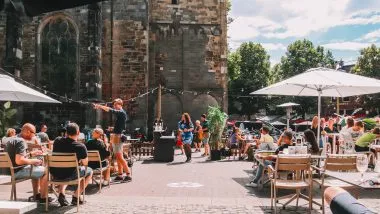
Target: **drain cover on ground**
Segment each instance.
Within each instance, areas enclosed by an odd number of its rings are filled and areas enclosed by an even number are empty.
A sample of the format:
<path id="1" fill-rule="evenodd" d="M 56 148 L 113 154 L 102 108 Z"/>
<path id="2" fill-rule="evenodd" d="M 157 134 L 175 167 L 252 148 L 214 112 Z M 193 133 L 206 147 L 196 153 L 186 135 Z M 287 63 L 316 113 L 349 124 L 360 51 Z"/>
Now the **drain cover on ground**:
<path id="1" fill-rule="evenodd" d="M 202 184 L 190 182 L 179 182 L 177 183 L 171 183 L 167 184 L 168 187 L 179 188 L 198 188 L 203 186 Z"/>

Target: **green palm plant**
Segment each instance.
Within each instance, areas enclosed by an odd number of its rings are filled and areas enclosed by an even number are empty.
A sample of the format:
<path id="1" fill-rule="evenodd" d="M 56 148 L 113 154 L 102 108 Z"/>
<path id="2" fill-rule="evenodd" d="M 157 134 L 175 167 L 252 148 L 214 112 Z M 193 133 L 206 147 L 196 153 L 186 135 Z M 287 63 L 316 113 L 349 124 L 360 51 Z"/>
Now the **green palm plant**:
<path id="1" fill-rule="evenodd" d="M 6 129 L 10 127 L 12 124 L 12 119 L 17 112 L 17 109 L 15 109 L 11 108 L 11 102 L 6 102 L 5 104 L 4 102 L 3 108 L 0 108 L 0 134 L 1 136 L 5 135 L 6 131 Z"/>
<path id="2" fill-rule="evenodd" d="M 218 150 L 219 148 L 219 144 L 221 141 L 221 139 L 224 129 L 228 116 L 227 114 L 220 110 L 220 108 L 218 107 L 208 106 L 207 118 L 209 122 L 210 138 L 210 139 L 209 143 L 212 150 Z"/>

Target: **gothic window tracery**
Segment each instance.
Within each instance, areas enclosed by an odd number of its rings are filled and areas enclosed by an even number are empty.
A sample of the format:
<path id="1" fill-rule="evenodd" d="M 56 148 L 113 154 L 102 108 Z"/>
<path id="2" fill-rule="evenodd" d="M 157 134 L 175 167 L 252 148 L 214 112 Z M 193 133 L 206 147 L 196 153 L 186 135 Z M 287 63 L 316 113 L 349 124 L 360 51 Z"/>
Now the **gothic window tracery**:
<path id="1" fill-rule="evenodd" d="M 78 32 L 71 22 L 63 17 L 57 17 L 49 20 L 41 31 L 41 75 L 40 84 L 49 91 L 62 95 L 72 96 L 75 91 L 77 66 L 78 62 L 78 51 L 77 36 Z"/>

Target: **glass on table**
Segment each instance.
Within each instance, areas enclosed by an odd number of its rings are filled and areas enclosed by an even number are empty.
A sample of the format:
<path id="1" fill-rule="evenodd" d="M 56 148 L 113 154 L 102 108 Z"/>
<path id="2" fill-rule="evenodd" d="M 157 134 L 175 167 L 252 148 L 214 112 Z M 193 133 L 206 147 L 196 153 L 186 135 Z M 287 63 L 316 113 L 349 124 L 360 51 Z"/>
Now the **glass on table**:
<path id="1" fill-rule="evenodd" d="M 365 170 L 366 172 L 368 168 L 368 159 L 367 155 L 363 154 L 361 154 L 357 156 L 356 161 L 356 166 L 357 170 L 361 173 L 361 177 L 360 182 L 364 182 L 364 178 L 363 178 Z"/>

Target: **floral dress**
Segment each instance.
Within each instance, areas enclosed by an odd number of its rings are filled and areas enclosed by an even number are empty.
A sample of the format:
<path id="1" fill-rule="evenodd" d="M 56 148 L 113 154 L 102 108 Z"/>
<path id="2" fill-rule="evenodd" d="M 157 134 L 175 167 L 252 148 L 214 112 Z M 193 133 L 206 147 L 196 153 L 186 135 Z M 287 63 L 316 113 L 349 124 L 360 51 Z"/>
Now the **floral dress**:
<path id="1" fill-rule="evenodd" d="M 190 129 L 195 127 L 193 125 L 191 121 L 189 124 L 183 123 L 185 122 L 180 121 L 178 124 L 178 129 L 182 130 L 182 142 L 185 144 L 191 144 L 193 139 L 193 133 L 190 131 L 185 132 L 184 129 Z"/>

